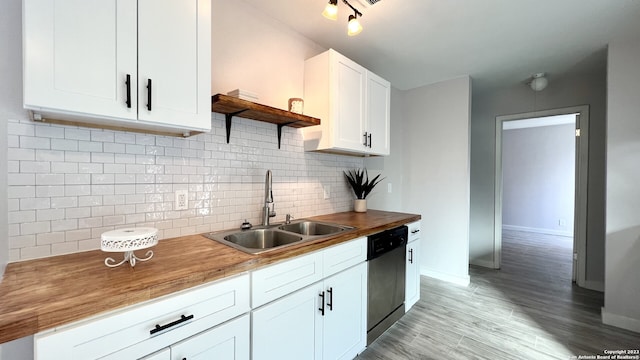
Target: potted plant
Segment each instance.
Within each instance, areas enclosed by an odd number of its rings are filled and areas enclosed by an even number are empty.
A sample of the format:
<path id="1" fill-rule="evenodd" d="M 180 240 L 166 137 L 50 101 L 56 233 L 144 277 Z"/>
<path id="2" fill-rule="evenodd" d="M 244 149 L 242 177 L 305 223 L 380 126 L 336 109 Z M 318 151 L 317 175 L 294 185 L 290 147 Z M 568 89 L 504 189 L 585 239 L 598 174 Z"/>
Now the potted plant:
<path id="1" fill-rule="evenodd" d="M 359 212 L 367 212 L 366 198 L 376 185 L 384 179 L 384 178 L 379 179 L 381 173 L 369 181 L 367 169 L 357 169 L 346 171 L 344 173 L 356 197 L 354 204 L 354 211 Z"/>

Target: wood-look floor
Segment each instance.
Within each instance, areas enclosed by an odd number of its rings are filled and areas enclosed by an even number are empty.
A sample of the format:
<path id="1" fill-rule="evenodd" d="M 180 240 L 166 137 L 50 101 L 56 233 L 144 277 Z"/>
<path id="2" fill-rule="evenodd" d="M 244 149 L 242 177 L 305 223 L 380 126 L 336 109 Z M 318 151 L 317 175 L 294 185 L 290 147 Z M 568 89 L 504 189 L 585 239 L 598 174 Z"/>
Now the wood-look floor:
<path id="1" fill-rule="evenodd" d="M 640 348 L 640 334 L 601 324 L 600 311 L 604 301 L 602 293 L 579 288 L 571 283 L 571 260 L 572 238 L 513 231 L 503 231 L 503 261 L 501 271 L 477 267 L 470 267 L 471 284 L 466 288 L 427 277 L 421 277 L 421 299 L 407 314 L 359 355 L 358 359 L 392 360 L 411 359 L 564 359 L 576 358 L 580 355 L 596 355 L 608 350 Z"/>

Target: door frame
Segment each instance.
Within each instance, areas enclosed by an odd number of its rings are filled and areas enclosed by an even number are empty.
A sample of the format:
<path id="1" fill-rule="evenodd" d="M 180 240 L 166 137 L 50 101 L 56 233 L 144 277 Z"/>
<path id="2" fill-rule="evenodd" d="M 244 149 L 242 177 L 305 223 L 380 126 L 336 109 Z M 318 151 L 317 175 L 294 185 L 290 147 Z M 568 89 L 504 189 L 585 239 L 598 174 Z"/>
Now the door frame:
<path id="1" fill-rule="evenodd" d="M 558 115 L 577 114 L 576 121 L 576 130 L 580 130 L 580 136 L 576 135 L 576 146 L 574 212 L 574 239 L 573 262 L 577 285 L 585 288 L 586 260 L 586 244 L 588 172 L 589 104 L 569 107 L 501 116 L 496 116 L 495 129 L 495 153 L 494 222 L 494 249 L 493 264 L 495 269 L 499 269 L 501 264 L 502 236 L 502 194 L 503 190 L 502 167 L 502 132 L 504 122 L 509 121 Z"/>

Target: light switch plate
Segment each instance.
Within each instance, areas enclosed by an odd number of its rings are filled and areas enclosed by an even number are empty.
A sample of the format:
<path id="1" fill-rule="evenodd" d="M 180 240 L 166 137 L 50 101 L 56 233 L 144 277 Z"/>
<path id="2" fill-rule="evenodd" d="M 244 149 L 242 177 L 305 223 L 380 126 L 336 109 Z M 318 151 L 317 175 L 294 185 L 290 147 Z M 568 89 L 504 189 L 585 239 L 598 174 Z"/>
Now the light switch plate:
<path id="1" fill-rule="evenodd" d="M 330 185 L 324 185 L 323 188 L 323 197 L 325 200 L 330 198 Z"/>

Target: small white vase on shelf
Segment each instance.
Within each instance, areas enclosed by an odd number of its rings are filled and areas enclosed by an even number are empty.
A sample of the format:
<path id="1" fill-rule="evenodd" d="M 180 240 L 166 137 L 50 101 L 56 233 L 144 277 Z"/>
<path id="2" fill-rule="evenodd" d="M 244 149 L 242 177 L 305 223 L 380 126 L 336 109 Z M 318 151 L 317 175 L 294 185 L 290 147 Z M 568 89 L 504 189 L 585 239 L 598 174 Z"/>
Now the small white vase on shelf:
<path id="1" fill-rule="evenodd" d="M 357 212 L 366 212 L 367 210 L 367 204 L 366 199 L 355 199 L 354 202 L 354 211 Z"/>

